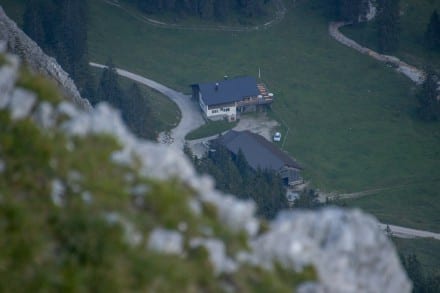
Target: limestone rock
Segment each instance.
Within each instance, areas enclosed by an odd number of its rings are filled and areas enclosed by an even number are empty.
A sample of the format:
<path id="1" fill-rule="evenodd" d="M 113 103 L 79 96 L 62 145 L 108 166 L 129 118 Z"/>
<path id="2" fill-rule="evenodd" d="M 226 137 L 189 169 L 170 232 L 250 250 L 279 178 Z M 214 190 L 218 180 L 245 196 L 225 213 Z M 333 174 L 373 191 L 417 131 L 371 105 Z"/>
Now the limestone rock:
<path id="1" fill-rule="evenodd" d="M 183 238 L 181 233 L 177 231 L 167 230 L 160 228 L 156 228 L 151 234 L 148 243 L 148 248 L 154 251 L 170 254 L 175 254 L 179 255 L 183 253 Z"/>
<path id="2" fill-rule="evenodd" d="M 275 261 L 293 269 L 299 270 L 306 265 L 312 264 L 318 272 L 319 280 L 328 292 L 342 293 L 347 292 L 411 292 L 411 286 L 402 270 L 397 254 L 389 240 L 378 227 L 378 221 L 358 210 L 347 211 L 339 208 L 329 208 L 318 211 L 302 211 L 281 213 L 271 225 L 270 231 L 253 242 L 254 260 L 268 267 Z"/>
<path id="3" fill-rule="evenodd" d="M 36 95 L 33 93 L 23 89 L 18 88 L 13 91 L 11 99 L 9 103 L 9 107 L 11 111 L 11 116 L 13 120 L 21 119 L 28 116 L 36 102 Z"/>
<path id="4" fill-rule="evenodd" d="M 228 258 L 226 254 L 225 245 L 222 241 L 218 239 L 208 238 L 195 238 L 190 240 L 190 247 L 197 247 L 202 246 L 208 251 L 210 260 L 214 267 L 215 274 L 226 273 L 232 273 L 237 270 L 238 266 L 232 259 Z"/>

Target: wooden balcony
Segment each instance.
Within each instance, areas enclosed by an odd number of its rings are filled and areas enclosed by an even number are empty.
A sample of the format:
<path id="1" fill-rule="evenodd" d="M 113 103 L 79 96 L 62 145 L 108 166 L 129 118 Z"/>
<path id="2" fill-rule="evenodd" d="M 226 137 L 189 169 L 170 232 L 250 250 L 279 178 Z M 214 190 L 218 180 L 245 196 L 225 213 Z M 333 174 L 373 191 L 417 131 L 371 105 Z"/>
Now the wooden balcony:
<path id="1" fill-rule="evenodd" d="M 237 106 L 240 107 L 242 106 L 259 105 L 269 104 L 273 102 L 274 98 L 273 94 L 268 92 L 267 87 L 263 84 L 257 84 L 257 88 L 260 93 L 257 97 L 252 97 L 246 98 L 238 102 L 237 101 Z"/>

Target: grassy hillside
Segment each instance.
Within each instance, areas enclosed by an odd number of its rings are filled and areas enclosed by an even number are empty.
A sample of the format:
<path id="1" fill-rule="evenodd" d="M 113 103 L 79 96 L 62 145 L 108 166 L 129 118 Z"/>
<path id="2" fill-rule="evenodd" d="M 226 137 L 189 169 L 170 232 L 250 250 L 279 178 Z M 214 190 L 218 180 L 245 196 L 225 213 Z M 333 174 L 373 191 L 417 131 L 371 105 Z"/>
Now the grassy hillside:
<path id="1" fill-rule="evenodd" d="M 438 145 L 440 141 L 440 129 L 435 125 L 425 125 L 412 118 L 416 103 L 412 93 L 414 86 L 406 79 L 387 67 L 338 44 L 327 35 L 327 21 L 312 9 L 313 5 L 308 2 L 291 9 L 282 23 L 268 30 L 246 33 L 223 32 L 186 31 L 155 28 L 141 22 L 113 6 L 108 5 L 99 0 L 93 0 L 91 4 L 90 52 L 95 61 L 105 61 L 102 51 L 112 56 L 117 64 L 183 91 L 190 92 L 189 84 L 199 81 L 214 80 L 226 74 L 231 76 L 247 74 L 256 75 L 260 66 L 263 79 L 276 95 L 273 117 L 282 119 L 292 128 L 284 148 L 305 165 L 307 175 L 318 188 L 329 191 L 351 192 L 406 183 L 414 178 L 425 181 L 427 189 L 433 192 L 436 187 L 430 184 L 433 178 L 440 178 Z M 439 203 L 433 203 L 408 213 L 413 227 L 427 227 L 440 218 L 435 214 L 440 208 Z M 388 192 L 399 198 L 403 206 L 414 206 L 414 199 L 417 203 L 431 200 L 427 194 L 407 195 L 395 190 Z M 393 211 L 395 207 L 392 201 L 384 200 L 383 208 Z M 396 223 L 401 220 L 397 209 L 392 219 Z M 433 219 L 425 218 L 426 214 L 434 215 Z M 382 193 L 381 197 L 386 198 L 388 194 Z"/>
<path id="2" fill-rule="evenodd" d="M 413 96 L 414 85 L 405 78 L 379 63 L 355 52 L 335 42 L 327 35 L 327 23 L 314 8 L 313 1 L 306 1 L 291 9 L 283 22 L 268 30 L 246 33 L 173 30 L 153 27 L 135 19 L 123 11 L 100 0 L 91 0 L 89 45 L 92 61 L 104 62 L 110 55 L 116 64 L 185 92 L 190 92 L 189 84 L 200 81 L 214 80 L 226 74 L 230 76 L 247 74 L 256 75 L 260 66 L 263 80 L 276 95 L 273 116 L 284 121 L 291 129 L 284 147 L 306 167 L 306 176 L 317 187 L 326 191 L 351 192 L 383 187 L 392 187 L 405 185 L 407 189 L 392 189 L 372 197 L 376 204 L 360 201 L 356 204 L 392 223 L 400 224 L 404 215 L 404 221 L 412 227 L 438 230 L 440 204 L 437 185 L 432 182 L 440 178 L 440 150 L 440 128 L 435 124 L 424 124 L 412 118 L 416 102 Z"/>

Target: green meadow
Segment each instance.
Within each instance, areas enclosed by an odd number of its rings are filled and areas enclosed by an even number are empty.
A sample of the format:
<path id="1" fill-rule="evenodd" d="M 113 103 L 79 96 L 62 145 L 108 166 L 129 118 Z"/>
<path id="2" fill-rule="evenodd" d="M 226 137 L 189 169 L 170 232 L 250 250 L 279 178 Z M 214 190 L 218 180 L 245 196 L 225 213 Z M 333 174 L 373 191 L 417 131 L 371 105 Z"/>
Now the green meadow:
<path id="1" fill-rule="evenodd" d="M 417 87 L 403 76 L 382 64 L 341 45 L 328 36 L 328 22 L 316 8 L 315 0 L 299 2 L 294 8 L 291 3 L 285 20 L 269 29 L 251 32 L 194 31 L 159 28 L 145 23 L 126 12 L 101 0 L 90 0 L 90 17 L 89 48 L 91 60 L 103 63 L 111 56 L 117 66 L 148 77 L 183 92 L 190 93 L 190 83 L 215 80 L 224 76 L 257 75 L 260 67 L 263 81 L 276 96 L 272 116 L 290 129 L 284 148 L 305 167 L 304 175 L 314 187 L 327 192 L 347 193 L 379 188 L 391 188 L 371 196 L 346 202 L 347 205 L 360 207 L 374 214 L 382 221 L 440 232 L 440 202 L 439 198 L 440 158 L 440 124 L 426 124 L 417 120 L 414 114 L 417 102 L 414 96 Z"/>
<path id="2" fill-rule="evenodd" d="M 283 22 L 266 30 L 250 32 L 193 31 L 159 28 L 146 24 L 123 11 L 100 0 L 92 0 L 91 5 L 90 50 L 93 61 L 104 62 L 109 55 L 120 66 L 185 92 L 190 92 L 189 84 L 196 82 L 214 80 L 223 76 L 256 75 L 261 67 L 262 79 L 276 96 L 272 115 L 287 124 L 290 129 L 284 148 L 305 166 L 305 175 L 315 187 L 328 192 L 353 192 L 377 188 L 406 185 L 406 188 L 394 189 L 374 195 L 382 203 L 378 206 L 368 203 L 368 198 L 348 204 L 363 207 L 387 222 L 400 224 L 403 217 L 410 227 L 439 229 L 440 217 L 437 212 L 440 208 L 435 180 L 440 177 L 440 129 L 437 124 L 423 124 L 413 117 L 417 105 L 414 95 L 415 87 L 411 82 L 388 67 L 339 44 L 329 37 L 327 31 L 327 22 L 314 7 L 313 0 L 290 8 Z"/>

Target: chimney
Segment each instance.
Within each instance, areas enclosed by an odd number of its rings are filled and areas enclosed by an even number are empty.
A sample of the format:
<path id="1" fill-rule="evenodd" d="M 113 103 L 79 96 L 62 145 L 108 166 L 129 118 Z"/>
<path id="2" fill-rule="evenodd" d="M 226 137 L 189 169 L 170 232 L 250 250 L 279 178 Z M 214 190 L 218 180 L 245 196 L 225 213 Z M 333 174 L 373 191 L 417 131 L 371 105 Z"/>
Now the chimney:
<path id="1" fill-rule="evenodd" d="M 217 82 L 215 85 L 215 90 L 217 91 L 219 87 L 219 83 Z"/>

